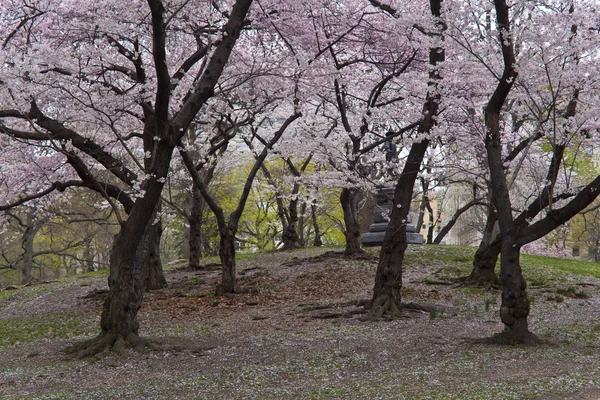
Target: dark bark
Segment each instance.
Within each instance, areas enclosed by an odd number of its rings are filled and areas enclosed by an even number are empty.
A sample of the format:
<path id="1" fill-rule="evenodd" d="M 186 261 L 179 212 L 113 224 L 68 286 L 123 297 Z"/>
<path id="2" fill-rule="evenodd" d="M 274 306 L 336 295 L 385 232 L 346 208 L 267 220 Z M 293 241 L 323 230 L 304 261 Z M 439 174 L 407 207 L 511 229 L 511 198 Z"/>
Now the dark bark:
<path id="1" fill-rule="evenodd" d="M 600 175 L 578 192 L 576 196 L 563 207 L 549 211 L 545 217 L 522 230 L 520 235 L 517 240 L 517 244 L 521 246 L 543 237 L 555 229 L 568 221 L 595 201 L 600 193 Z"/>
<path id="2" fill-rule="evenodd" d="M 501 284 L 495 272 L 496 265 L 501 251 L 501 239 L 496 235 L 497 215 L 494 207 L 491 204 L 488 208 L 488 215 L 482 239 L 474 257 L 473 268 L 471 273 L 467 279 L 467 283 L 480 284 L 488 284 L 497 285 Z"/>
<path id="3" fill-rule="evenodd" d="M 237 229 L 231 229 L 231 227 L 227 227 L 227 228 L 220 230 L 220 244 L 219 253 L 222 269 L 222 274 L 221 283 L 216 286 L 215 293 L 218 296 L 229 293 L 239 293 L 241 288 L 237 285 L 236 270 L 235 247 L 235 234 Z"/>
<path id="4" fill-rule="evenodd" d="M 25 285 L 31 281 L 32 277 L 33 262 L 34 250 L 34 243 L 35 237 L 41 226 L 36 225 L 32 220 L 32 216 L 28 214 L 28 224 L 24 232 L 22 245 L 23 251 L 23 260 L 21 268 L 21 284 Z"/>
<path id="5" fill-rule="evenodd" d="M 359 220 L 359 210 L 358 206 L 359 200 L 359 189 L 351 187 L 346 187 L 341 190 L 340 199 L 344 221 L 344 234 L 346 243 L 345 248 L 345 254 L 349 255 L 362 253 L 363 251 L 360 244 L 361 228 Z M 361 128 L 359 134 L 354 134 L 347 115 L 346 93 L 342 88 L 337 79 L 334 79 L 334 86 L 336 97 L 336 101 L 344 130 L 348 133 L 351 144 L 347 150 L 352 156 L 352 159 L 348 161 L 348 169 L 351 173 L 357 171 L 357 156 L 361 151 L 361 141 L 366 131 L 364 124 Z"/>
<path id="6" fill-rule="evenodd" d="M 394 199 L 389 222 L 380 253 L 372 299 L 367 305 L 372 316 L 377 317 L 387 314 L 393 317 L 398 315 L 401 306 L 402 266 L 405 251 L 407 247 L 406 230 L 406 225 L 416 179 L 429 144 L 429 140 L 426 135 L 420 142 L 413 143 L 411 147 L 404 167 L 397 183 L 394 194 Z M 441 99 L 438 88 L 441 78 L 437 65 L 445 60 L 445 52 L 443 47 L 432 47 L 429 52 L 429 62 L 431 69 L 429 74 L 428 91 L 422 114 L 422 120 L 418 128 L 419 134 L 429 134 L 435 126 L 435 118 L 438 113 Z M 441 18 L 441 0 L 430 0 L 432 17 Z M 437 24 L 439 38 L 443 40 L 444 25 L 440 19 Z"/>
<path id="7" fill-rule="evenodd" d="M 345 234 L 346 244 L 344 253 L 347 255 L 359 254 L 364 252 L 361 247 L 360 238 L 361 234 L 358 205 L 359 199 L 359 190 L 355 188 L 343 188 L 341 192 L 340 199 L 345 225 L 344 236 Z"/>
<path id="8" fill-rule="evenodd" d="M 429 221 L 427 233 L 427 244 L 432 244 L 433 242 L 434 222 L 434 214 L 429 199 L 427 199 L 426 206 L 427 212 L 428 210 Z"/>
<path id="9" fill-rule="evenodd" d="M 374 218 L 374 212 L 376 204 L 375 197 L 370 191 L 369 193 L 364 194 L 365 199 L 364 204 L 361 211 L 361 233 L 365 233 L 369 231 L 370 225 L 373 224 Z"/>
<path id="10" fill-rule="evenodd" d="M 380 253 L 372 299 L 366 307 L 371 309 L 375 317 L 388 313 L 393 317 L 398 315 L 400 308 L 402 280 L 402 263 L 407 246 L 406 231 L 406 225 L 415 181 L 429 143 L 429 139 L 425 139 L 412 145 L 404 168 L 395 189 L 393 205 L 389 222 Z M 437 102 L 428 104 L 434 106 L 437 112 Z"/>
<path id="11" fill-rule="evenodd" d="M 306 235 L 310 233 L 305 231 L 308 229 L 305 216 L 306 216 L 306 212 L 307 202 L 303 200 L 300 208 L 301 210 L 298 217 L 298 244 L 301 248 L 306 246 Z"/>
<path id="12" fill-rule="evenodd" d="M 265 146 L 259 155 L 255 157 L 255 162 L 250 171 L 247 177 L 239 200 L 236 208 L 229 216 L 227 220 L 223 209 L 209 192 L 206 184 L 196 169 L 193 161 L 189 155 L 183 148 L 179 150 L 180 154 L 185 165 L 192 178 L 194 184 L 199 190 L 207 204 L 213 212 L 216 218 L 220 237 L 220 247 L 219 254 L 222 265 L 222 281 L 217 287 L 216 293 L 220 295 L 223 294 L 233 294 L 240 291 L 236 283 L 235 268 L 235 236 L 239 228 L 239 222 L 249 196 L 252 186 L 254 180 L 269 152 L 281 137 L 287 128 L 297 119 L 301 117 L 301 113 L 295 113 L 288 118 L 274 134 L 269 142 L 264 142 Z"/>
<path id="13" fill-rule="evenodd" d="M 189 227 L 187 240 L 189 265 L 191 269 L 201 269 L 200 262 L 203 252 L 208 253 L 209 249 L 206 243 L 204 224 L 205 219 L 206 203 L 201 193 L 195 185 L 193 185 L 188 196 L 188 209 L 187 216 Z M 216 161 L 200 170 L 199 176 L 207 187 L 214 177 L 214 172 L 216 168 Z"/>
<path id="14" fill-rule="evenodd" d="M 141 304 L 146 282 L 145 267 L 152 249 L 152 237 L 154 230 L 150 228 L 158 206 L 163 185 L 158 179 L 167 175 L 173 149 L 171 146 L 159 145 L 159 149 L 156 153 L 154 167 L 155 177 L 149 179 L 143 184 L 144 196 L 137 199 L 127 220 L 122 227 L 115 240 L 110 260 L 109 295 L 105 301 L 101 318 L 101 332 L 99 336 L 88 341 L 77 344 L 66 350 L 81 356 L 85 356 L 108 353 L 112 350 L 123 354 L 128 346 L 136 348 L 145 346 L 147 342 L 138 336 L 138 324 L 137 313 Z"/>
<path id="15" fill-rule="evenodd" d="M 553 201 L 557 201 L 560 199 L 565 199 L 573 195 L 570 193 L 561 194 L 553 198 L 554 188 L 562 162 L 566 146 L 556 143 L 553 147 L 552 157 L 545 180 L 547 183 L 538 197 L 530 203 L 528 207 L 515 218 L 513 224 L 513 229 L 518 240 L 520 247 L 534 240 L 524 239 L 524 230 L 529 226 L 529 221 L 536 217 L 543 210 L 552 205 Z M 490 207 L 490 212 L 484 235 L 474 259 L 473 270 L 467 281 L 473 283 L 490 282 L 488 283 L 496 284 L 498 280 L 494 271 L 497 261 L 501 251 L 501 243 L 502 237 L 495 238 L 492 242 L 491 233 L 496 220 L 496 214 Z M 567 107 L 566 118 L 573 117 L 575 114 L 579 91 L 576 89 Z M 546 232 L 537 238 L 542 237 L 552 230 L 543 229 L 538 232 Z M 553 229 L 560 225 L 555 225 Z M 537 135 L 532 138 L 537 138 Z"/>
<path id="16" fill-rule="evenodd" d="M 160 254 L 160 241 L 162 234 L 162 223 L 160 219 L 156 217 L 156 213 L 151 222 L 147 227 L 148 231 L 147 237 L 149 250 L 148 255 L 146 259 L 144 271 L 145 279 L 144 290 L 156 290 L 164 288 L 167 286 L 166 279 L 164 275 Z M 157 214 L 160 209 L 160 202 L 157 210 Z"/>
<path id="17" fill-rule="evenodd" d="M 504 64 L 503 74 L 485 109 L 485 116 L 486 136 L 485 141 L 491 178 L 492 197 L 496 208 L 502 243 L 501 248 L 501 263 L 500 276 L 503 286 L 500 316 L 505 328 L 502 336 L 511 342 L 522 343 L 536 340 L 536 336 L 529 332 L 527 319 L 530 311 L 530 305 L 520 264 L 520 247 L 516 242 L 517 236 L 514 225 L 509 190 L 504 171 L 500 127 L 500 115 L 505 102 L 517 76 L 515 68 L 516 63 L 510 27 L 509 10 L 505 0 L 494 0 L 495 5 L 499 35 Z"/>
<path id="18" fill-rule="evenodd" d="M 306 203 L 302 203 L 302 209 L 301 216 L 298 215 L 298 195 L 300 190 L 300 186 L 298 183 L 294 183 L 293 189 L 291 195 L 291 199 L 288 206 L 287 223 L 284 227 L 282 238 L 283 244 L 283 250 L 295 249 L 298 245 L 302 247 L 305 245 L 304 234 L 304 220 L 303 216 L 305 213 Z M 289 169 L 296 178 L 300 178 L 310 163 L 313 156 L 311 154 L 304 161 L 299 170 L 288 157 L 285 161 Z M 325 137 L 328 137 L 332 130 L 329 130 Z"/>
<path id="19" fill-rule="evenodd" d="M 283 245 L 282 250 L 290 250 L 298 247 L 299 237 L 297 227 L 299 219 L 298 214 L 298 198 L 299 186 L 298 184 L 294 184 L 292 196 L 287 208 L 287 223 L 282 233 L 282 239 Z"/>
<path id="20" fill-rule="evenodd" d="M 323 240 L 322 242 L 320 227 L 318 223 L 316 210 L 317 208 L 315 199 L 311 204 L 311 214 L 312 222 L 314 230 L 314 239 L 313 244 L 315 247 L 319 247 L 323 245 Z"/>
<path id="21" fill-rule="evenodd" d="M 153 55 L 157 78 L 157 88 L 153 112 L 146 111 L 143 137 L 145 143 L 153 142 L 150 167 L 147 172 L 150 177 L 142 183 L 143 195 L 136 200 L 114 243 L 110 259 L 109 294 L 104 304 L 100 323 L 102 331 L 98 337 L 73 346 L 67 350 L 79 356 L 95 355 L 115 351 L 123 354 L 127 347 L 140 348 L 148 343 L 138 336 L 138 323 L 137 314 L 142 301 L 145 282 L 144 266 L 151 252 L 152 223 L 160 201 L 161 192 L 168 173 L 174 147 L 179 144 L 183 134 L 202 106 L 212 94 L 241 30 L 252 0 L 239 0 L 234 4 L 228 21 L 224 28 L 226 34 L 216 47 L 202 76 L 172 121 L 168 121 L 169 111 L 171 82 L 168 74 L 165 44 L 166 36 L 164 18 L 165 9 L 159 0 L 147 0 L 151 10 L 153 43 Z"/>
<path id="22" fill-rule="evenodd" d="M 202 255 L 202 245 L 201 241 L 202 237 L 203 199 L 198 189 L 194 186 L 191 191 L 189 200 L 191 204 L 188 221 L 189 225 L 188 247 L 189 249 L 189 267 L 192 269 L 200 269 L 200 259 Z"/>
<path id="23" fill-rule="evenodd" d="M 481 243 L 476 252 L 471 273 L 467 279 L 467 283 L 477 284 L 489 284 L 495 286 L 501 284 L 501 283 L 496 274 L 495 270 L 501 249 L 501 240 L 498 239 L 492 243 L 485 244 Z"/>
<path id="24" fill-rule="evenodd" d="M 415 225 L 415 229 L 416 233 L 420 233 L 423 226 L 424 217 L 425 213 L 425 209 L 429 206 L 430 208 L 428 194 L 429 184 L 429 180 L 421 178 L 421 184 L 423 192 L 420 206 L 419 207 L 419 215 Z"/>
<path id="25" fill-rule="evenodd" d="M 288 230 L 288 216 L 285 211 L 285 207 L 283 203 L 283 194 L 276 184 L 275 180 L 267 167 L 263 164 L 261 166 L 261 170 L 267 181 L 272 187 L 275 192 L 276 198 L 277 213 L 282 227 L 282 240 L 285 248 L 285 240 L 284 236 Z"/>
<path id="26" fill-rule="evenodd" d="M 21 246 L 23 251 L 19 268 L 21 272 L 21 284 L 25 285 L 31 282 L 32 276 L 32 272 L 34 265 L 34 259 L 36 255 L 34 248 L 35 237 L 49 219 L 48 217 L 41 217 L 35 220 L 33 211 L 27 211 L 24 216 L 20 216 L 12 212 L 12 209 L 8 209 L 4 213 L 13 218 L 23 229 L 23 233 L 21 242 Z"/>
<path id="27" fill-rule="evenodd" d="M 552 211 L 544 218 L 532 226 L 528 225 L 525 215 L 535 216 L 554 201 L 562 200 L 575 196 L 572 192 L 561 194 L 550 200 L 543 200 L 544 190 L 541 196 L 532 202 L 529 207 L 516 217 L 514 221 L 514 229 L 517 234 L 517 243 L 521 247 L 538 239 L 548 234 L 563 224 L 590 204 L 595 198 L 593 192 L 589 192 L 595 185 L 593 180 L 582 192 L 583 194 L 579 199 L 575 199 L 559 210 Z M 467 283 L 481 284 L 486 282 L 494 285 L 501 283 L 494 272 L 501 251 L 502 241 L 501 236 L 493 235 L 497 219 L 494 211 L 488 218 L 484 234 L 474 258 L 473 269 L 470 275 L 467 279 Z M 561 213 L 565 213 L 557 218 Z"/>

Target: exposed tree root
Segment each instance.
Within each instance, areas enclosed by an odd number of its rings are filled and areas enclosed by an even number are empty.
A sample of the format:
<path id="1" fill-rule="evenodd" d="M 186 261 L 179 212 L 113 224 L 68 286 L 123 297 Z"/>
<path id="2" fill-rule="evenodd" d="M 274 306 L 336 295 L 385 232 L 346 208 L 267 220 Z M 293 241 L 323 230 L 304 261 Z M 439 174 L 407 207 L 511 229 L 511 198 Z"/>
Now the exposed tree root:
<path id="1" fill-rule="evenodd" d="M 419 303 L 401 303 L 401 309 L 411 310 L 416 311 L 420 311 L 428 313 L 432 312 L 434 308 L 430 306 L 418 304 Z"/>
<path id="2" fill-rule="evenodd" d="M 365 307 L 368 312 L 361 320 L 379 320 L 383 318 L 388 319 L 396 319 L 402 316 L 400 305 L 392 296 L 385 294 L 378 297 Z"/>
<path id="3" fill-rule="evenodd" d="M 354 316 L 355 315 L 359 315 L 367 313 L 367 311 L 363 309 L 359 309 L 357 310 L 353 310 L 345 312 L 334 313 L 330 312 L 324 312 L 315 314 L 311 316 L 312 318 L 319 319 L 327 319 L 346 318 L 350 318 Z"/>
<path id="4" fill-rule="evenodd" d="M 368 313 L 360 320 L 373 321 L 384 319 L 391 320 L 402 317 L 402 310 L 416 311 L 428 313 L 434 312 L 436 309 L 432 306 L 415 303 L 399 303 L 393 300 L 391 296 L 387 295 L 383 295 L 372 301 L 370 301 L 364 304 L 364 310 Z M 361 302 L 356 302 L 357 307 Z"/>
<path id="5" fill-rule="evenodd" d="M 80 298 L 87 299 L 92 299 L 99 298 L 104 299 L 108 295 L 109 291 L 107 288 L 97 289 L 97 288 L 92 290 L 85 295 Z"/>
<path id="6" fill-rule="evenodd" d="M 94 358 L 99 359 L 107 356 L 112 353 L 121 356 L 128 354 L 129 350 L 132 349 L 138 352 L 144 352 L 149 348 L 156 348 L 156 344 L 150 341 L 132 333 L 125 335 L 109 332 L 103 332 L 94 338 L 82 342 L 76 343 L 64 349 L 65 353 L 69 354 L 72 358 Z"/>
<path id="7" fill-rule="evenodd" d="M 495 274 L 493 278 L 487 278 L 481 277 L 477 278 L 473 278 L 469 276 L 457 278 L 453 281 L 457 284 L 457 287 L 474 287 L 491 290 L 497 290 L 502 289 L 502 282 Z"/>
<path id="8" fill-rule="evenodd" d="M 295 257 L 292 260 L 282 264 L 288 266 L 303 264 L 315 263 L 319 263 L 331 260 L 332 259 L 349 259 L 357 261 L 371 261 L 376 262 L 379 258 L 366 252 L 347 254 L 344 252 L 329 251 L 317 256 L 300 259 Z"/>
<path id="9" fill-rule="evenodd" d="M 364 308 L 361 308 L 348 311 L 340 312 L 323 311 L 324 310 L 345 308 L 348 307 L 362 307 L 359 301 L 347 301 L 335 303 L 322 304 L 316 303 L 305 303 L 297 305 L 302 308 L 302 312 L 322 311 L 311 316 L 311 318 L 320 319 L 349 318 L 355 315 L 364 314 L 367 312 Z"/>
<path id="10" fill-rule="evenodd" d="M 321 310 L 333 308 L 348 307 L 354 306 L 359 307 L 363 306 L 366 303 L 362 303 L 363 300 L 355 300 L 351 301 L 347 301 L 334 303 L 301 303 L 297 306 L 301 307 L 303 312 L 307 312 L 317 310 Z"/>
<path id="11" fill-rule="evenodd" d="M 202 271 L 211 271 L 220 270 L 221 268 L 221 264 L 219 263 L 206 263 L 208 264 L 203 264 L 198 266 L 197 268 L 193 268 L 190 266 L 186 266 L 180 269 L 181 270 Z"/>
<path id="12" fill-rule="evenodd" d="M 523 333 L 515 334 L 506 330 L 487 338 L 476 339 L 471 342 L 478 344 L 501 345 L 536 345 L 547 344 L 548 342 L 540 338 L 536 335 L 528 331 Z"/>
<path id="13" fill-rule="evenodd" d="M 246 294 L 250 293 L 255 294 L 259 291 L 255 288 L 251 288 L 241 287 L 240 286 L 236 284 L 233 291 L 225 290 L 225 288 L 222 284 L 218 284 L 215 288 L 215 296 L 220 297 L 220 296 L 229 297 L 234 297 L 236 293 L 237 294 Z"/>
<path id="14" fill-rule="evenodd" d="M 456 284 L 456 281 L 454 280 L 447 280 L 449 281 L 443 280 L 435 280 L 427 278 L 426 278 L 422 280 L 422 283 L 429 285 L 441 285 L 450 286 Z"/>
<path id="15" fill-rule="evenodd" d="M 250 272 L 257 270 L 264 270 L 264 267 L 258 266 L 254 266 L 256 267 L 252 267 L 244 269 L 239 271 L 238 275 L 245 275 L 249 273 Z"/>

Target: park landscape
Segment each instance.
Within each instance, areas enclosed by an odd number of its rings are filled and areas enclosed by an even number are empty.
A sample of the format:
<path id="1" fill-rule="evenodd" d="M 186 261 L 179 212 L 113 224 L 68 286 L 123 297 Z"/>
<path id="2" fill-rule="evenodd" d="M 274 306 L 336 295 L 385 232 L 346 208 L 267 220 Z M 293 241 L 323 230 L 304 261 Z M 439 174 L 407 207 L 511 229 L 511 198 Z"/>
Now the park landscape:
<path id="1" fill-rule="evenodd" d="M 218 270 L 192 271 L 180 265 L 166 271 L 169 287 L 146 295 L 140 311 L 141 334 L 156 341 L 155 348 L 139 353 L 132 350 L 127 356 L 110 355 L 96 360 L 74 359 L 61 351 L 70 343 L 97 335 L 101 293 L 106 287 L 106 274 L 94 274 L 1 292 L 0 396 L 9 399 L 107 399 L 111 398 L 234 399 L 359 399 L 388 398 L 431 399 L 594 399 L 599 395 L 598 341 L 600 337 L 599 275 L 594 263 L 526 255 L 523 263 L 533 305 L 531 320 L 532 329 L 544 342 L 533 345 L 499 345 L 484 342 L 503 328 L 499 318 L 500 293 L 499 289 L 464 287 L 454 282 L 470 270 L 474 247 L 422 245 L 408 248 L 403 301 L 429 306 L 429 311 L 413 310 L 394 320 L 362 321 L 356 302 L 369 297 L 377 259 L 372 253 L 359 258 L 347 258 L 337 249 L 305 250 L 248 255 L 240 261 L 240 280 L 257 292 L 222 298 L 214 296 L 214 285 L 219 281 Z"/>
<path id="2" fill-rule="evenodd" d="M 600 176 L 598 153 L 597 7 L 595 1 L 392 1 L 148 0 L 93 2 L 33 0 L 5 0 L 0 6 L 0 272 L 2 392 L 12 398 L 215 398 L 598 398 L 597 358 L 598 331 L 596 262 L 600 261 Z M 383 234 L 375 247 L 364 248 L 360 236 L 376 227 Z M 426 245 L 409 244 L 422 233 Z M 374 201 L 384 195 L 386 208 Z"/>

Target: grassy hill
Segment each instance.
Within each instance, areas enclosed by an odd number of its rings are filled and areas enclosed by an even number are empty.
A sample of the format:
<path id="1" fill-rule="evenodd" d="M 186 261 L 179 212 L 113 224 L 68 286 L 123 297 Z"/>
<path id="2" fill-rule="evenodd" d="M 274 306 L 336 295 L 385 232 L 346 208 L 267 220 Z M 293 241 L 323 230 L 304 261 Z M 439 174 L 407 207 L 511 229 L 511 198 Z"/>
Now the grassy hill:
<path id="1" fill-rule="evenodd" d="M 106 285 L 106 272 L 101 272 L 0 292 L 0 398 L 13 399 L 354 399 L 392 398 L 419 399 L 600 399 L 600 269 L 593 263 L 525 255 L 521 258 L 532 301 L 531 329 L 548 342 L 536 347 L 483 345 L 476 341 L 502 330 L 498 312 L 500 299 L 498 290 L 453 286 L 451 279 L 469 274 L 475 248 L 454 246 L 410 246 L 405 263 L 403 301 L 427 305 L 431 312 L 406 311 L 402 319 L 374 322 L 363 321 L 355 302 L 369 297 L 377 261 L 375 251 L 362 258 L 346 258 L 331 249 L 312 249 L 240 256 L 239 281 L 254 292 L 229 298 L 214 297 L 213 289 L 219 279 L 219 270 L 193 271 L 176 267 L 166 272 L 169 288 L 147 294 L 140 312 L 140 335 L 156 339 L 157 348 L 145 354 L 132 353 L 126 357 L 111 356 L 97 361 L 68 359 L 60 350 L 69 343 L 97 335 L 102 296 L 96 296 Z"/>

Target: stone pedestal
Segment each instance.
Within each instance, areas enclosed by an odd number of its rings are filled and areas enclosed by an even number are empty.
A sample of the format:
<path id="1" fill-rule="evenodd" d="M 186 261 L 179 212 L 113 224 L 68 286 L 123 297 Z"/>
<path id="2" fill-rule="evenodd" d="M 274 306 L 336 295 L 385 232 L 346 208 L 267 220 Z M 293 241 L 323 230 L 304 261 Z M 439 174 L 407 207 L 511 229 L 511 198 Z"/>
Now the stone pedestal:
<path id="1" fill-rule="evenodd" d="M 369 231 L 361 236 L 361 241 L 362 245 L 367 247 L 372 246 L 380 246 L 383 242 L 385 234 L 388 224 L 387 217 L 390 213 L 393 201 L 394 188 L 383 188 L 385 189 L 380 189 L 376 195 L 376 204 L 374 211 L 373 219 L 374 223 L 369 226 Z M 415 226 L 409 223 L 406 228 L 407 244 L 424 244 L 424 236 L 416 232 Z"/>

